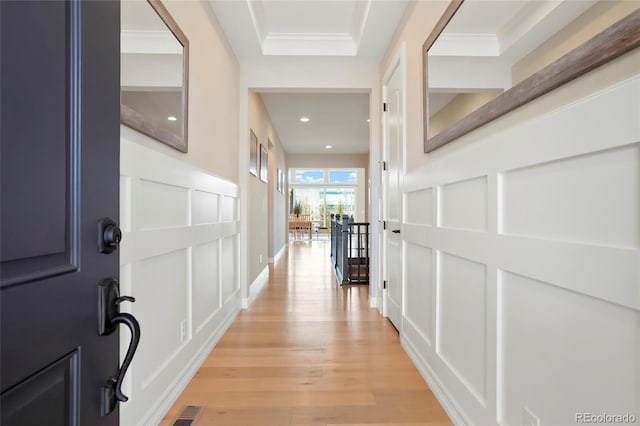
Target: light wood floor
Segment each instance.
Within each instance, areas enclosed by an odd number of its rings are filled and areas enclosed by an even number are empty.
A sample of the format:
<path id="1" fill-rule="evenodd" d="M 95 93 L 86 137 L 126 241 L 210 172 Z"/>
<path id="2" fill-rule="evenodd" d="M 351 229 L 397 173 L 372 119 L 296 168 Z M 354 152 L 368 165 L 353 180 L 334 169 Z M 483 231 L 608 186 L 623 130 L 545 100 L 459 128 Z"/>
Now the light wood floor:
<path id="1" fill-rule="evenodd" d="M 327 242 L 291 241 L 289 251 L 270 272 L 269 283 L 248 310 L 242 311 L 162 422 L 162 426 L 172 425 L 181 409 L 188 405 L 207 406 L 196 425 L 247 426 L 320 425 L 324 426 L 351 425 L 389 426 L 450 425 L 449 419 L 401 347 L 397 331 L 374 309 L 368 308 L 368 286 L 336 286 L 332 273 Z"/>

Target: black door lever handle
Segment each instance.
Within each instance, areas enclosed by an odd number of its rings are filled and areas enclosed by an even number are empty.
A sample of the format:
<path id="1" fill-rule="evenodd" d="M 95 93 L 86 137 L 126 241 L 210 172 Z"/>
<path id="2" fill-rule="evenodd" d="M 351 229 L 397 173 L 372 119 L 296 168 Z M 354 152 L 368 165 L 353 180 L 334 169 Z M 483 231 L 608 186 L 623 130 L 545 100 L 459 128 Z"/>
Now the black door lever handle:
<path id="1" fill-rule="evenodd" d="M 394 230 L 391 231 L 394 233 L 399 234 L 402 232 L 398 229 Z"/>
<path id="2" fill-rule="evenodd" d="M 122 384 L 127 371 L 130 366 L 138 346 L 140 339 L 140 327 L 138 321 L 130 314 L 126 313 L 122 313 L 115 316 L 112 320 L 112 324 L 124 324 L 131 330 L 131 339 L 129 347 L 117 376 L 111 377 L 102 388 L 102 416 L 105 416 L 115 409 L 117 402 L 124 402 L 128 401 L 128 397 L 121 391 Z"/>
<path id="3" fill-rule="evenodd" d="M 129 398 L 123 394 L 121 387 L 126 373 L 129 368 L 138 346 L 140 339 L 140 327 L 138 321 L 131 314 L 125 313 L 121 313 L 112 319 L 112 323 L 117 324 L 124 324 L 131 330 L 131 339 L 130 344 L 119 372 L 115 384 L 115 399 L 121 402 L 126 402 Z"/>
<path id="4" fill-rule="evenodd" d="M 120 313 L 119 308 L 120 303 L 125 302 L 135 302 L 135 298 L 128 296 L 120 296 L 119 291 L 119 282 L 113 279 L 105 279 L 99 287 L 99 335 L 108 335 L 116 331 L 119 325 L 123 324 L 128 327 L 131 333 L 131 340 L 121 367 L 116 375 L 108 379 L 102 388 L 101 399 L 101 415 L 104 416 L 110 413 L 115 409 L 117 402 L 125 402 L 129 399 L 122 391 L 121 387 L 126 373 L 130 366 L 140 341 L 140 325 L 134 316 L 128 313 Z"/>

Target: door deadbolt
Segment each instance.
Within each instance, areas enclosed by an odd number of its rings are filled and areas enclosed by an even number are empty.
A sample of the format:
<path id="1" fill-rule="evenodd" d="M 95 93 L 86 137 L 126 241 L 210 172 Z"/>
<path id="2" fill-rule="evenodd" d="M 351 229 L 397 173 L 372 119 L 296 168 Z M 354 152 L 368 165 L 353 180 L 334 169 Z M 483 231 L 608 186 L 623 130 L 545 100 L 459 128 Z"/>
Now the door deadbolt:
<path id="1" fill-rule="evenodd" d="M 100 252 L 107 254 L 112 253 L 118 246 L 122 239 L 122 233 L 117 223 L 113 219 L 105 218 L 99 222 L 99 232 L 98 239 Z"/>

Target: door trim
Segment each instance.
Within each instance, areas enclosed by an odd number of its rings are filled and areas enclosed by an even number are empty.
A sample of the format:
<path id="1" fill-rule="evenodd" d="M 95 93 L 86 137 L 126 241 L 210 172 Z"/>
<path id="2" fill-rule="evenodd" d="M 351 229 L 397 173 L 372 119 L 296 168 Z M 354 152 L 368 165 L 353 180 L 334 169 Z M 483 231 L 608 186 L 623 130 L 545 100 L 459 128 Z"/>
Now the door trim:
<path id="1" fill-rule="evenodd" d="M 388 98 L 387 89 L 389 81 L 396 71 L 400 72 L 402 92 L 401 108 L 402 126 L 401 144 L 402 148 L 402 155 L 400 159 L 400 188 L 403 187 L 403 179 L 406 172 L 406 91 L 406 42 L 402 42 L 386 69 L 382 82 L 382 103 L 388 102 Z M 383 283 L 387 278 L 386 263 L 387 259 L 386 250 L 386 235 L 383 227 L 379 227 L 378 231 L 380 235 L 380 253 L 378 257 L 380 274 L 381 278 L 379 281 L 379 291 L 382 308 L 381 313 L 384 317 L 388 317 L 388 290 L 382 287 Z M 387 162 L 388 158 L 387 122 L 382 111 L 382 160 Z M 382 194 L 383 197 L 382 220 L 386 221 L 386 203 L 387 191 L 385 175 L 383 175 L 381 180 Z M 402 287 L 402 306 L 404 306 L 404 257 L 401 253 L 400 278 L 400 284 Z M 401 215 L 399 219 L 401 224 L 404 222 L 404 201 L 403 192 L 401 189 L 400 200 Z M 404 244 L 402 241 L 401 245 L 403 248 Z"/>

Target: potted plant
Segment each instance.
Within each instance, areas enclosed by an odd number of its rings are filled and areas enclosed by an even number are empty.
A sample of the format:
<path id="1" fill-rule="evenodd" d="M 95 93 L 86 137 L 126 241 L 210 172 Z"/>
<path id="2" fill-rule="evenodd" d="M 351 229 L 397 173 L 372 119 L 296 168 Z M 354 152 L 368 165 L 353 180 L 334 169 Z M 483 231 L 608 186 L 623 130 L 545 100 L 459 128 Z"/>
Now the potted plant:
<path id="1" fill-rule="evenodd" d="M 297 218 L 302 212 L 302 205 L 300 201 L 296 201 L 293 208 L 293 212 L 296 216 Z"/>

